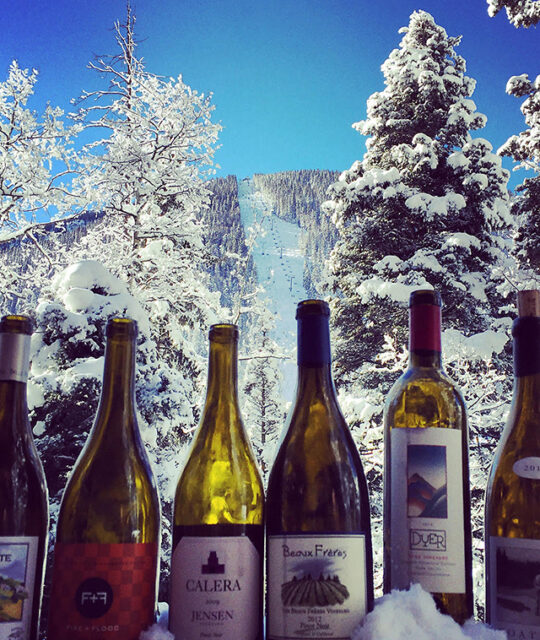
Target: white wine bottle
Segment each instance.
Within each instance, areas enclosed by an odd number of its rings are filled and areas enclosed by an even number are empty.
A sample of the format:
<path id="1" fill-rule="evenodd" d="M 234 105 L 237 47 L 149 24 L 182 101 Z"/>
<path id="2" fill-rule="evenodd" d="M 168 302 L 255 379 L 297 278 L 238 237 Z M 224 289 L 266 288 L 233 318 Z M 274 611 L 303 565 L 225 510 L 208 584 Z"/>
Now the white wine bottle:
<path id="1" fill-rule="evenodd" d="M 0 323 L 0 638 L 16 638 L 20 640 L 36 640 L 38 636 L 39 620 L 48 527 L 48 501 L 44 472 L 35 447 L 28 418 L 26 391 L 30 349 L 31 323 L 28 317 L 12 315 L 3 317 Z"/>
<path id="2" fill-rule="evenodd" d="M 286 431 L 270 473 L 267 497 L 267 567 L 268 595 L 267 640 L 290 640 L 300 638 L 350 638 L 353 631 L 373 605 L 372 555 L 370 525 L 370 509 L 367 485 L 359 455 L 338 404 L 332 379 L 329 331 L 329 306 L 322 300 L 307 300 L 299 303 L 296 315 L 298 326 L 298 383 L 295 402 Z"/>
<path id="3" fill-rule="evenodd" d="M 410 295 L 410 312 L 409 367 L 392 388 L 386 402 L 384 416 L 385 453 L 384 476 L 384 591 L 408 588 L 411 583 L 418 583 L 433 596 L 439 609 L 461 623 L 473 615 L 472 562 L 468 452 L 468 434 L 465 405 L 460 393 L 441 367 L 441 303 L 439 294 L 432 290 L 417 290 Z"/>
<path id="4" fill-rule="evenodd" d="M 96 418 L 86 444 L 73 469 L 63 496 L 57 527 L 48 633 L 47 640 L 92 640 L 106 638 L 122 640 L 138 640 L 140 632 L 152 624 L 155 616 L 156 584 L 160 535 L 160 507 L 155 483 L 137 423 L 134 392 L 137 322 L 127 318 L 112 318 L 107 325 L 107 338 L 102 392 Z"/>
<path id="5" fill-rule="evenodd" d="M 492 464 L 486 496 L 485 531 L 486 555 L 486 621 L 496 628 L 506 630 L 509 638 L 525 638 L 533 640 L 540 637 L 540 290 L 518 292 L 518 315 L 513 324 L 514 389 L 510 413 Z"/>
<path id="6" fill-rule="evenodd" d="M 264 512 L 264 496 L 261 478 L 240 415 L 237 390 L 237 356 L 238 328 L 232 324 L 216 324 L 209 330 L 210 348 L 207 395 L 201 420 L 186 463 L 180 477 L 175 494 L 169 628 L 176 638 L 184 640 L 202 640 L 210 638 L 225 640 L 262 640 Z"/>

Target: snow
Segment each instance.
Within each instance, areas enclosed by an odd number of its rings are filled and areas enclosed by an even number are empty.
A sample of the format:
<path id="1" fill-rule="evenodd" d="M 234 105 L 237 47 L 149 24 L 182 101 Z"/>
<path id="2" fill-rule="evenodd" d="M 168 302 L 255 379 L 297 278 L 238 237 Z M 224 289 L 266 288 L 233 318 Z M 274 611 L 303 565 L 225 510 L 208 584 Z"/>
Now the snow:
<path id="1" fill-rule="evenodd" d="M 375 601 L 374 610 L 365 617 L 362 623 L 352 634 L 352 640 L 417 640 L 479 640 L 507 640 L 506 632 L 495 630 L 485 624 L 471 620 L 460 626 L 449 616 L 438 611 L 431 595 L 424 591 L 420 585 L 416 584 L 406 591 L 394 591 Z M 182 640 L 167 631 L 167 613 L 161 615 L 159 622 L 140 634 L 139 640 Z"/>
<path id="2" fill-rule="evenodd" d="M 508 334 L 504 331 L 487 330 L 467 337 L 455 329 L 446 329 L 442 334 L 442 345 L 445 355 L 445 359 L 448 363 L 459 358 L 466 358 L 471 360 L 486 361 L 490 360 L 493 356 L 502 352 L 508 340 Z"/>
<path id="3" fill-rule="evenodd" d="M 422 288 L 430 289 L 434 288 L 420 275 L 423 281 L 412 284 L 405 284 L 397 282 L 389 282 L 378 277 L 374 277 L 366 279 L 359 285 L 357 292 L 363 302 L 369 301 L 374 293 L 380 297 L 388 297 L 396 302 L 407 303 L 411 294 L 414 290 Z"/>
<path id="4" fill-rule="evenodd" d="M 443 250 L 448 250 L 454 247 L 460 247 L 468 249 L 470 251 L 472 247 L 479 249 L 481 248 L 481 243 L 478 238 L 467 233 L 461 232 L 454 232 L 456 233 L 449 234 L 445 242 L 442 247 Z"/>
<path id="5" fill-rule="evenodd" d="M 171 633 L 164 627 L 160 624 L 155 624 L 147 630 L 141 633 L 138 640 L 174 640 L 175 636 Z"/>
<path id="6" fill-rule="evenodd" d="M 438 261 L 435 256 L 426 251 L 422 250 L 418 250 L 408 261 L 411 266 L 433 272 L 442 272 L 443 268 Z"/>
<path id="7" fill-rule="evenodd" d="M 451 154 L 450 155 L 447 160 L 448 165 L 455 169 L 460 168 L 466 168 L 470 163 L 470 161 L 465 154 L 460 151 L 456 151 Z"/>
<path id="8" fill-rule="evenodd" d="M 371 613 L 367 615 L 360 627 L 356 629 L 352 636 L 352 640 L 409 640 L 413 638 L 417 640 L 466 640 L 470 639 L 479 640 L 506 640 L 506 632 L 494 630 L 482 623 L 469 621 L 462 627 L 453 620 L 450 616 L 441 614 L 437 609 L 431 596 L 418 585 L 414 585 L 407 591 L 396 591 L 384 596 L 376 602 L 374 609 Z"/>
<path id="9" fill-rule="evenodd" d="M 257 270 L 258 280 L 268 301 L 268 308 L 277 320 L 276 324 L 278 328 L 272 332 L 274 338 L 284 353 L 291 353 L 291 358 L 287 361 L 282 361 L 284 401 L 292 401 L 297 373 L 294 353 L 296 346 L 296 324 L 295 315 L 297 302 L 308 297 L 303 283 L 304 253 L 300 248 L 301 236 L 301 229 L 295 224 L 284 221 L 272 213 L 271 203 L 265 199 L 262 193 L 255 191 L 252 179 L 239 180 L 239 201 L 242 223 L 247 230 L 262 225 L 263 234 L 259 233 L 253 246 L 252 255 Z"/>
<path id="10" fill-rule="evenodd" d="M 99 262 L 92 260 L 84 260 L 68 267 L 55 278 L 54 284 L 55 288 L 59 295 L 67 294 L 73 288 L 79 289 L 106 288 L 112 294 L 122 294 L 127 292 L 127 288 L 119 279 L 114 276 Z"/>

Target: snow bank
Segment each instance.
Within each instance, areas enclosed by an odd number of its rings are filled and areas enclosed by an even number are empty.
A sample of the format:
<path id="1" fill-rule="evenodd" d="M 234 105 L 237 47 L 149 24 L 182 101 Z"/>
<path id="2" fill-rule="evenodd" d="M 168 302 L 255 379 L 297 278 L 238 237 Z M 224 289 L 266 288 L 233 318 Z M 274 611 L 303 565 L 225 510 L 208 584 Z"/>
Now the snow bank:
<path id="1" fill-rule="evenodd" d="M 488 640 L 507 640 L 506 632 L 495 630 L 480 622 L 469 621 L 462 627 L 449 616 L 441 613 L 437 610 L 433 598 L 416 583 L 407 591 L 394 591 L 375 601 L 375 609 L 365 617 L 363 623 L 352 633 L 352 640 L 422 640 Z M 167 631 L 167 614 L 160 616 L 160 622 L 141 634 L 138 640 L 175 640 L 174 635 Z"/>
<path id="2" fill-rule="evenodd" d="M 159 624 L 155 624 L 147 630 L 141 633 L 138 640 L 174 640 L 174 635 L 170 633 L 167 629 Z"/>
<path id="3" fill-rule="evenodd" d="M 455 329 L 446 329 L 442 334 L 442 340 L 443 350 L 446 355 L 444 359 L 448 362 L 462 358 L 472 360 L 490 360 L 494 355 L 501 353 L 509 339 L 508 334 L 504 331 L 487 330 L 467 337 Z"/>
<path id="4" fill-rule="evenodd" d="M 472 638 L 476 640 L 506 640 L 506 632 L 494 630 L 482 623 L 469 621 L 462 627 L 455 622 L 450 616 L 441 614 L 437 609 L 431 596 L 422 589 L 420 585 L 414 585 L 407 591 L 394 591 L 378 600 L 373 611 L 365 618 L 362 625 L 356 629 L 352 636 L 352 640 L 409 640 L 413 638 L 417 640 L 468 640 Z"/>

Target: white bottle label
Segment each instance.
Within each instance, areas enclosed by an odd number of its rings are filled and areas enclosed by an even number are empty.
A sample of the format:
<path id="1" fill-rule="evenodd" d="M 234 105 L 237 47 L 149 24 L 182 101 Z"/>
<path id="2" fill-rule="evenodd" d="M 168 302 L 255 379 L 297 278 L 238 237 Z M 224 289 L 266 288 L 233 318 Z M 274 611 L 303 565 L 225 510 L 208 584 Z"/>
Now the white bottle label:
<path id="1" fill-rule="evenodd" d="M 531 479 L 540 479 L 540 457 L 527 457 L 516 461 L 513 466 L 513 472 L 517 475 L 524 478 Z"/>
<path id="2" fill-rule="evenodd" d="M 540 640 L 540 540 L 496 537 L 491 536 L 490 540 L 489 557 L 490 580 L 488 584 L 491 616 L 490 624 L 496 628 L 506 630 L 509 640 Z"/>
<path id="3" fill-rule="evenodd" d="M 207 537 L 183 536 L 173 551 L 171 573 L 170 630 L 178 638 L 184 640 L 205 640 L 209 638 L 223 640 L 255 640 L 259 632 L 261 582 L 259 553 L 247 536 Z"/>
<path id="4" fill-rule="evenodd" d="M 364 534 L 307 535 L 299 534 L 269 536 L 267 541 L 268 567 L 268 601 L 267 640 L 292 640 L 301 638 L 334 639 L 349 639 L 356 627 L 367 613 L 366 545 Z"/>
<path id="5" fill-rule="evenodd" d="M 34 589 L 36 577 L 38 542 L 38 537 L 26 537 L 20 536 L 6 537 L 0 537 L 0 640 L 11 640 L 15 638 L 19 640 L 30 640 L 30 629 L 33 605 Z"/>
<path id="6" fill-rule="evenodd" d="M 427 591 L 434 593 L 465 593 L 466 588 L 461 434 L 459 430 L 440 428 L 395 428 L 390 431 L 391 455 L 391 507 L 390 530 L 391 588 L 406 589 L 413 583 L 418 583 Z"/>

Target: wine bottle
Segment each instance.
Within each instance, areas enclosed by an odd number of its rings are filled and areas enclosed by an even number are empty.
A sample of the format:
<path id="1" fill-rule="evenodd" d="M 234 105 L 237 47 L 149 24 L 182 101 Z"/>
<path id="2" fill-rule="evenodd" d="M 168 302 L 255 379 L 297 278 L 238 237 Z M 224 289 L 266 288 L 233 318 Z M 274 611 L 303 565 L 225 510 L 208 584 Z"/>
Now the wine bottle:
<path id="1" fill-rule="evenodd" d="M 322 300 L 306 300 L 299 303 L 296 314 L 298 326 L 298 382 L 295 400 L 286 431 L 270 473 L 267 497 L 267 571 L 268 589 L 267 640 L 306 638 L 350 638 L 353 631 L 373 605 L 372 552 L 370 526 L 370 510 L 367 484 L 358 452 L 339 407 L 332 379 L 329 331 L 329 306 Z"/>
<path id="2" fill-rule="evenodd" d="M 226 640 L 262 640 L 262 600 L 263 578 L 262 572 L 264 533 L 264 496 L 261 478 L 240 415 L 237 388 L 237 356 L 238 328 L 229 324 L 218 324 L 211 327 L 209 333 L 210 347 L 207 395 L 198 431 L 195 436 L 187 461 L 179 479 L 175 495 L 170 600 L 170 629 L 175 636 L 184 640 L 200 640 L 211 637 Z"/>
<path id="3" fill-rule="evenodd" d="M 94 640 L 98 637 L 125 640 L 138 640 L 140 632 L 152 624 L 155 616 L 156 584 L 160 535 L 160 508 L 155 483 L 138 427 L 134 395 L 136 322 L 127 318 L 111 318 L 106 327 L 107 338 L 102 392 L 95 421 L 85 445 L 73 469 L 62 499 L 57 527 L 48 633 L 47 640 Z"/>
<path id="4" fill-rule="evenodd" d="M 26 391 L 30 351 L 31 321 L 26 316 L 4 316 L 0 322 L 0 638 L 17 638 L 21 640 L 36 640 L 38 636 L 39 620 L 48 527 L 48 500 L 44 472 L 35 447 L 28 418 Z"/>
<path id="5" fill-rule="evenodd" d="M 540 290 L 518 292 L 518 316 L 514 321 L 512 329 L 513 341 L 514 377 L 513 397 L 508 419 L 495 454 L 489 477 L 486 498 L 485 531 L 486 555 L 486 621 L 497 628 L 506 630 L 509 638 L 540 638 Z"/>
<path id="6" fill-rule="evenodd" d="M 441 367 L 441 303 L 439 294 L 432 290 L 416 290 L 410 296 L 410 313 L 409 368 L 397 381 L 388 395 L 384 413 L 385 456 L 384 473 L 384 591 L 408 588 L 411 583 L 418 583 L 433 596 L 439 609 L 461 623 L 473 615 L 472 560 L 468 458 L 468 434 L 465 405 L 460 393 Z"/>

